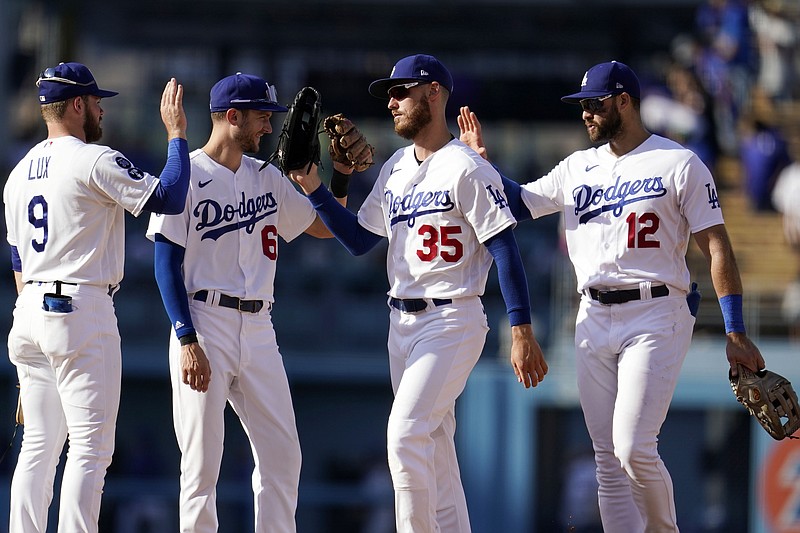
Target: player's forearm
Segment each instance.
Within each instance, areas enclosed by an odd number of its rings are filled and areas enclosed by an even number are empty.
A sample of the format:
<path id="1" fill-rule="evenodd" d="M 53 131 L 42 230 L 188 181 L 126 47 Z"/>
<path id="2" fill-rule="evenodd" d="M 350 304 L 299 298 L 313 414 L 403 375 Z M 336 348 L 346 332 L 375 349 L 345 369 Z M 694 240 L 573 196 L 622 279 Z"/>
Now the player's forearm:
<path id="1" fill-rule="evenodd" d="M 497 266 L 498 278 L 502 295 L 505 302 L 511 326 L 531 324 L 531 313 L 526 274 L 519 252 L 512 228 L 508 227 L 485 243 Z"/>
<path id="2" fill-rule="evenodd" d="M 181 272 L 181 267 L 185 251 L 182 247 L 169 241 L 160 234 L 156 234 L 154 256 L 155 276 L 165 309 L 178 338 L 196 334 L 191 317 L 188 304 L 188 298 Z"/>
<path id="3" fill-rule="evenodd" d="M 745 334 L 745 327 L 743 317 L 743 290 L 741 278 L 730 241 L 724 226 L 718 225 L 703 231 L 695 235 L 696 240 L 709 261 L 710 274 L 723 317 L 726 334 L 731 335 Z"/>
<path id="4" fill-rule="evenodd" d="M 712 283 L 716 294 L 718 298 L 734 294 L 742 295 L 743 291 L 741 279 L 732 246 L 724 226 L 720 225 L 702 231 L 695 234 L 695 240 L 708 261 Z"/>
<path id="5" fill-rule="evenodd" d="M 313 191 L 308 197 L 319 216 L 332 233 L 345 247 L 353 255 L 361 255 L 372 249 L 380 241 L 382 237 L 371 232 L 360 225 L 356 215 L 337 202 L 329 191 L 322 186 Z"/>

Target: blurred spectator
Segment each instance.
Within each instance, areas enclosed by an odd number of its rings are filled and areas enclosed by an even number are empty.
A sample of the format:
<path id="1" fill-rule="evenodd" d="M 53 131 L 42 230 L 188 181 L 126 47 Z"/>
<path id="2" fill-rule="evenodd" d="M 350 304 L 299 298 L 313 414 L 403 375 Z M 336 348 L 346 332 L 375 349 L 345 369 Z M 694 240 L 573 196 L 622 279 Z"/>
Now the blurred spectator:
<path id="1" fill-rule="evenodd" d="M 741 113 L 747 109 L 750 88 L 756 67 L 757 59 L 752 42 L 752 33 L 749 23 L 747 0 L 707 0 L 698 7 L 696 15 L 696 25 L 702 45 L 701 52 L 698 56 L 698 72 L 715 100 L 715 113 L 719 128 L 717 132 L 721 147 L 731 154 L 736 152 L 735 126 Z"/>
<path id="2" fill-rule="evenodd" d="M 759 66 L 756 84 L 765 95 L 771 99 L 779 101 L 790 99 L 796 75 L 794 66 L 797 58 L 798 29 L 787 14 L 788 7 L 785 0 L 762 0 L 753 2 L 750 8 L 749 19 L 756 39 L 759 61 Z"/>
<path id="3" fill-rule="evenodd" d="M 668 66 L 665 76 L 666 84 L 663 91 L 651 90 L 642 98 L 641 113 L 644 124 L 652 132 L 672 139 L 695 152 L 709 168 L 714 168 L 718 153 L 718 145 L 714 129 L 712 107 L 709 95 L 703 87 L 693 69 L 675 61 Z"/>
<path id="4" fill-rule="evenodd" d="M 783 215 L 783 223 L 786 242 L 792 249 L 798 259 L 798 266 L 800 266 L 800 131 L 795 131 L 790 138 L 790 151 L 793 162 L 782 170 L 778 177 L 772 193 L 773 206 Z M 784 293 L 782 308 L 783 317 L 790 328 L 790 334 L 793 339 L 800 339 L 800 275 L 796 280 L 789 285 Z"/>
<path id="5" fill-rule="evenodd" d="M 761 99 L 762 103 L 754 107 L 754 110 L 742 119 L 741 124 L 740 158 L 742 165 L 745 191 L 752 208 L 757 211 L 773 211 L 772 198 L 772 191 L 779 172 L 790 163 L 787 144 L 780 130 L 774 123 L 773 118 L 774 114 L 768 101 Z"/>

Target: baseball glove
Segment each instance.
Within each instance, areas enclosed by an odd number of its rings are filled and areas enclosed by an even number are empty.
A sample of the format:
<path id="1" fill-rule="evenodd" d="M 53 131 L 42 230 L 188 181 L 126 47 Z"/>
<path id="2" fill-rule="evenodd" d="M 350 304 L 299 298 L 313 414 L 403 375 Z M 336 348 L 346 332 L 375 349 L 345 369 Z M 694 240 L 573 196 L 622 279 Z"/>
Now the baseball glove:
<path id="1" fill-rule="evenodd" d="M 327 117 L 323 122 L 323 127 L 330 139 L 329 152 L 332 160 L 348 166 L 357 172 L 361 172 L 373 165 L 374 148 L 369 144 L 364 136 L 347 117 L 340 113 Z"/>
<path id="2" fill-rule="evenodd" d="M 755 373 L 737 363 L 738 375 L 735 379 L 729 371 L 729 378 L 733 392 L 739 402 L 744 405 L 766 431 L 776 440 L 781 440 L 786 437 L 793 438 L 792 434 L 800 428 L 800 409 L 797 396 L 791 384 L 785 377 L 765 369 Z"/>
<path id="3" fill-rule="evenodd" d="M 277 165 L 286 176 L 289 171 L 307 167 L 310 171 L 312 164 L 320 164 L 320 153 L 319 130 L 321 115 L 321 97 L 319 92 L 311 87 L 305 87 L 298 92 L 290 106 L 282 127 L 276 150 L 262 166 L 260 170 L 276 159 Z"/>

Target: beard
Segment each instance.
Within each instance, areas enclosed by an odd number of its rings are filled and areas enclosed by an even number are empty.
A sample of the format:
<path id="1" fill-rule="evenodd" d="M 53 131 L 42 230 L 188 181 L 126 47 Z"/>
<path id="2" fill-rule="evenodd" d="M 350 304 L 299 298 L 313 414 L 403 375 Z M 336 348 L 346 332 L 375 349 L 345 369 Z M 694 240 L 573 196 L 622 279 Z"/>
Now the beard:
<path id="1" fill-rule="evenodd" d="M 401 117 L 400 121 L 395 123 L 395 132 L 400 136 L 408 140 L 413 140 L 420 132 L 424 128 L 432 121 L 432 116 L 429 103 L 426 99 L 422 99 L 414 105 L 405 117 Z"/>
<path id="2" fill-rule="evenodd" d="M 250 132 L 248 127 L 249 119 L 246 109 L 243 112 L 243 118 L 239 128 L 234 133 L 234 140 L 237 144 L 243 153 L 257 153 L 260 146 L 260 137 L 256 136 Z"/>
<path id="3" fill-rule="evenodd" d="M 237 130 L 234 134 L 234 140 L 237 144 L 243 153 L 257 153 L 260 146 L 260 139 L 241 130 Z"/>
<path id="4" fill-rule="evenodd" d="M 87 106 L 84 110 L 84 117 L 83 130 L 86 138 L 86 142 L 89 143 L 95 142 L 101 139 L 102 135 L 102 130 L 99 119 L 94 119 L 89 113 Z"/>
<path id="5" fill-rule="evenodd" d="M 596 129 L 593 131 L 589 131 L 589 135 L 591 142 L 595 142 L 608 141 L 614 138 L 622 132 L 622 119 L 614 101 L 609 110 L 602 125 L 595 123 Z"/>

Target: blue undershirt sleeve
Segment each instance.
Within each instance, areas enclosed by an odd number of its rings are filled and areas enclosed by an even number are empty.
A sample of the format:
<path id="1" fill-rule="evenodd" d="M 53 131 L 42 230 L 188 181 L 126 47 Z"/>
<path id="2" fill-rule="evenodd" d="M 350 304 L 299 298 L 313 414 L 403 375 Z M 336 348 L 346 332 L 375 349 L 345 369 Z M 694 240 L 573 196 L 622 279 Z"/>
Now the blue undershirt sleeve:
<path id="1" fill-rule="evenodd" d="M 17 246 L 10 246 L 11 256 L 11 260 L 12 270 L 16 272 L 21 272 L 21 260 Z"/>
<path id="2" fill-rule="evenodd" d="M 155 234 L 154 258 L 155 276 L 165 309 L 178 338 L 190 334 L 196 333 L 192 321 L 188 303 L 188 297 L 182 275 L 182 266 L 185 253 L 184 248 L 170 241 L 160 234 Z"/>
<path id="3" fill-rule="evenodd" d="M 497 266 L 500 289 L 507 308 L 507 312 L 511 326 L 526 324 L 531 324 L 531 312 L 527 281 L 522 261 L 512 227 L 508 228 L 486 241 L 485 245 L 492 256 Z"/>
<path id="4" fill-rule="evenodd" d="M 157 186 L 144 205 L 143 209 L 151 212 L 167 214 L 178 214 L 183 211 L 189 186 L 190 168 L 188 146 L 187 140 L 180 138 L 175 138 L 169 141 L 167 161 L 162 172 Z"/>
<path id="5" fill-rule="evenodd" d="M 357 216 L 336 201 L 331 192 L 325 186 L 321 186 L 316 190 L 307 196 L 321 219 L 337 239 L 351 254 L 357 256 L 369 252 L 383 237 L 368 230 L 359 224 Z"/>

